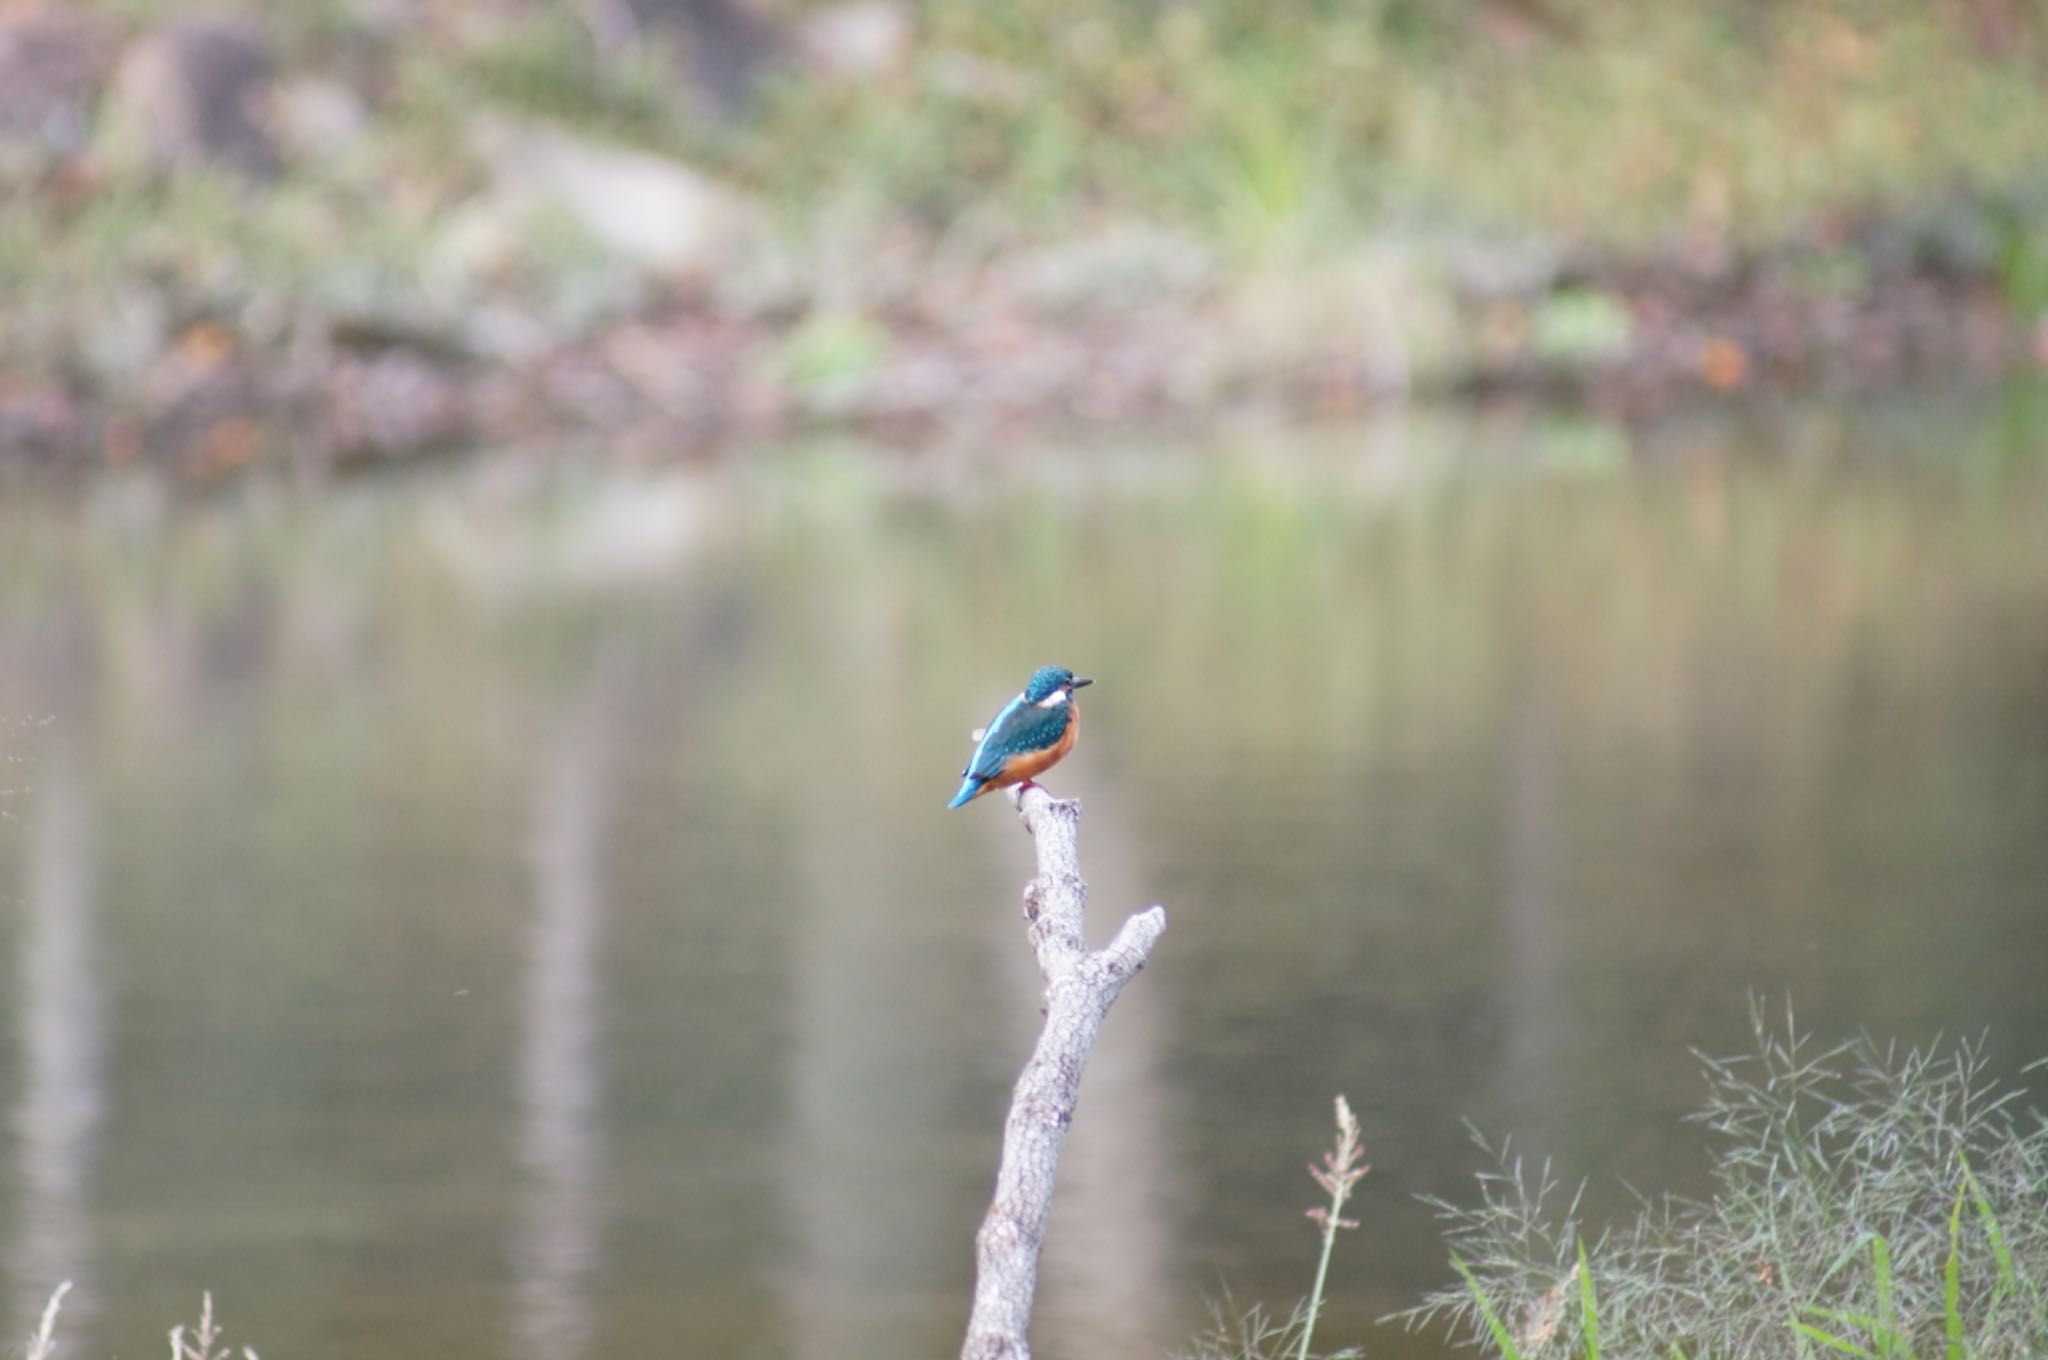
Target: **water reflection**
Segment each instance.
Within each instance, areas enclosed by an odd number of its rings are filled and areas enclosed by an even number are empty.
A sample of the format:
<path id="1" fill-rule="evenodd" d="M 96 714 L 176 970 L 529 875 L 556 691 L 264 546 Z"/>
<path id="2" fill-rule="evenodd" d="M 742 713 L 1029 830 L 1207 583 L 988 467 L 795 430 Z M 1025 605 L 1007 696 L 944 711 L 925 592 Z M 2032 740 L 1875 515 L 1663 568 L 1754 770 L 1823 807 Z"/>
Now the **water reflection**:
<path id="1" fill-rule="evenodd" d="M 604 1162 L 603 1092 L 605 1069 L 600 1037 L 605 903 L 603 852 L 623 740 L 623 695 L 628 669 L 621 649 L 602 646 L 591 674 L 545 746 L 531 804 L 529 835 L 534 904 L 527 934 L 518 1085 L 518 1153 L 526 1177 L 513 1244 L 515 1354 L 540 1360 L 571 1360 L 588 1352 L 595 1332 L 590 1282 L 602 1265 L 602 1214 L 598 1190 Z"/>
<path id="2" fill-rule="evenodd" d="M 92 1181 L 107 1104 L 105 1034 L 107 999 L 95 898 L 96 835 L 88 783 L 71 733 L 58 727 L 41 747 L 23 896 L 23 931 L 17 968 L 23 1084 L 13 1110 L 19 1195 L 7 1261 L 16 1324 L 37 1317 L 56 1285 L 69 1278 L 76 1286 L 66 1301 L 66 1329 L 76 1336 L 95 1307 Z"/>
<path id="3" fill-rule="evenodd" d="M 1559 954 L 1563 936 L 1558 921 L 1559 806 L 1565 794 L 1558 784 L 1553 720 L 1549 710 L 1549 667 L 1523 666 L 1511 686 L 1503 754 L 1500 904 L 1504 955 L 1502 1002 L 1506 1039 L 1496 1070 L 1505 1105 L 1515 1111 L 1517 1130 L 1547 1143 L 1556 1133 L 1540 1123 L 1558 1107 L 1542 1097 L 1560 1086 L 1560 1049 L 1567 1037 L 1560 993 L 1565 986 Z"/>
<path id="4" fill-rule="evenodd" d="M 797 750 L 814 754 L 816 774 L 792 774 L 784 791 L 795 845 L 798 925 L 793 944 L 789 1117 L 778 1139 L 776 1184 L 793 1256 L 780 1293 L 791 1335 L 790 1353 L 802 1360 L 883 1360 L 933 1344 L 945 1333 L 946 1281 L 959 1279 L 957 1227 L 939 1145 L 962 1074 L 937 1062 L 949 1024 L 976 1005 L 980 979 L 948 951 L 909 947 L 901 931 L 905 863 L 869 818 L 903 773 L 890 757 L 908 678 L 884 644 L 890 632 L 874 597 L 854 597 L 846 610 L 811 619 L 810 655 L 835 657 L 810 703 L 785 704 L 777 716 Z"/>

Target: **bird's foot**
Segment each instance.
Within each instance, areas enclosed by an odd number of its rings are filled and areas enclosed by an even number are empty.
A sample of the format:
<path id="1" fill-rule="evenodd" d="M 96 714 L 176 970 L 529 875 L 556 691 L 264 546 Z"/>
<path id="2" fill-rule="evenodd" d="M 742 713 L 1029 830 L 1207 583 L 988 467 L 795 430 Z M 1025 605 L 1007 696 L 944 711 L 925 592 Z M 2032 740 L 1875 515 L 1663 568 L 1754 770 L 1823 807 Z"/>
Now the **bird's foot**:
<path id="1" fill-rule="evenodd" d="M 1021 814 L 1023 809 L 1025 797 L 1028 790 L 1041 787 L 1033 780 L 1027 779 L 1009 787 L 1009 792 L 1012 799 L 1013 807 Z M 1026 822 L 1025 829 L 1029 834 L 1029 826 Z"/>

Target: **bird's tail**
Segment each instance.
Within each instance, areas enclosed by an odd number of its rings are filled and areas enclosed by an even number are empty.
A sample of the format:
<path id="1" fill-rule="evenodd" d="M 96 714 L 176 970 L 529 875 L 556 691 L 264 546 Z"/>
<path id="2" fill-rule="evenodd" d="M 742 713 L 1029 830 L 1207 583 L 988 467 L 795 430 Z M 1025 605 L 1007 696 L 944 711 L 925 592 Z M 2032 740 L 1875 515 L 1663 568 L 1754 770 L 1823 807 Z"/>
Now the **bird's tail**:
<path id="1" fill-rule="evenodd" d="M 971 801 L 985 789 L 986 781 L 970 775 L 964 778 L 959 789 L 948 804 L 948 808 L 958 808 Z"/>

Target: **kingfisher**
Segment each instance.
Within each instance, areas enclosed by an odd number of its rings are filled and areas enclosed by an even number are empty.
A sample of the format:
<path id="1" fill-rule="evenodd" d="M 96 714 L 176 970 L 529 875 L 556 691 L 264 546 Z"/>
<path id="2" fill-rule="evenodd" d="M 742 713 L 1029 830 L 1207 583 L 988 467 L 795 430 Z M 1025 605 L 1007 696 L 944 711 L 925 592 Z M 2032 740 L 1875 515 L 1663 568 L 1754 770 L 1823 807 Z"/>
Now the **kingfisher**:
<path id="1" fill-rule="evenodd" d="M 971 735 L 978 744 L 962 775 L 962 783 L 948 806 L 956 809 L 993 789 L 1029 783 L 1068 754 L 1075 745 L 1081 720 L 1073 692 L 1094 682 L 1061 667 L 1048 665 L 1035 669 L 1021 693 L 1009 701 L 986 726 Z"/>

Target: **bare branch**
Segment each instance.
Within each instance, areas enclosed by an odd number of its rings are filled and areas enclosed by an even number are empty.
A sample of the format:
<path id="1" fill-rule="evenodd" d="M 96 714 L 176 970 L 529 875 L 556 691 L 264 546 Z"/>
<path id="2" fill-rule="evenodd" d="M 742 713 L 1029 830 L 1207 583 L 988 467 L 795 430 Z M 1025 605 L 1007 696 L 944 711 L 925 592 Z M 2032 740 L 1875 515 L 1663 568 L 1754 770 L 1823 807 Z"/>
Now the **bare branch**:
<path id="1" fill-rule="evenodd" d="M 1027 1334 L 1045 1225 L 1051 1204 L 1060 1146 L 1073 1115 L 1082 1073 L 1108 1010 L 1127 981 L 1140 970 L 1165 927 L 1165 911 L 1156 905 L 1129 918 L 1108 946 L 1091 954 L 1083 931 L 1086 885 L 1080 874 L 1076 844 L 1081 805 L 1051 798 L 1042 788 L 1027 783 L 1016 797 L 1020 816 L 1035 842 L 1038 872 L 1023 894 L 1029 941 L 1046 984 L 1046 1017 L 1041 1036 L 1013 1091 L 993 1200 L 977 1239 L 977 1284 L 961 1360 L 1029 1360 Z"/>

